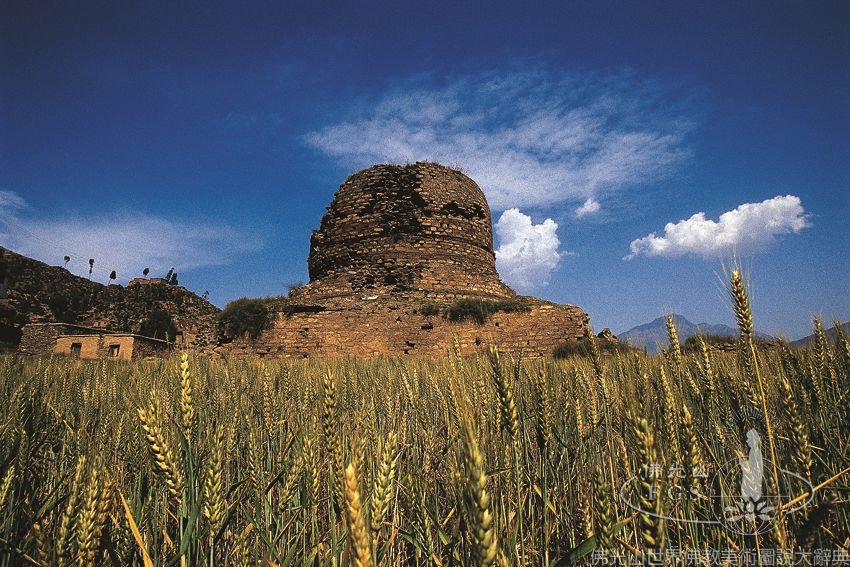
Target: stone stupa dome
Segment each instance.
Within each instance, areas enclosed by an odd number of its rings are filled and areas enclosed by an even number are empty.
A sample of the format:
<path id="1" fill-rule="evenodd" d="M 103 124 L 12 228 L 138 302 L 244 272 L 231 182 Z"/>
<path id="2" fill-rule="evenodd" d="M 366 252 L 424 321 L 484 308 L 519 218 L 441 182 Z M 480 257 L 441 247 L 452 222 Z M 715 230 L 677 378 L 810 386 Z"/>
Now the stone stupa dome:
<path id="1" fill-rule="evenodd" d="M 511 297 L 516 294 L 500 280 L 496 272 L 491 213 L 484 194 L 474 181 L 459 171 L 434 163 L 417 162 L 411 165 L 377 165 L 351 175 L 339 188 L 321 221 L 320 228 L 312 233 L 308 264 L 310 283 L 297 292 L 295 299 L 300 302 L 350 296 L 397 294 L 439 299 L 444 298 L 475 297 L 495 299 Z"/>

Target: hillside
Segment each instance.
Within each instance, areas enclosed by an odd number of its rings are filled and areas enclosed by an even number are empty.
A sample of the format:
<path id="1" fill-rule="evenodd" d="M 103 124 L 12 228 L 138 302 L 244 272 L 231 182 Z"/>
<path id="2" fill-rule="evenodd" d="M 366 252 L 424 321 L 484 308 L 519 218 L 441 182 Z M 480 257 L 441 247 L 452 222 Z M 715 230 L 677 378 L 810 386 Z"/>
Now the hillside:
<path id="1" fill-rule="evenodd" d="M 119 285 L 104 285 L 72 274 L 64 268 L 52 266 L 0 247 L 0 341 L 15 344 L 20 338 L 20 328 L 27 323 L 46 322 L 62 322 L 136 333 L 154 312 L 166 312 L 187 343 L 200 347 L 213 346 L 217 341 L 216 316 L 219 311 L 217 307 L 183 287 L 147 280 L 126 287 Z"/>
<path id="2" fill-rule="evenodd" d="M 646 348 L 648 352 L 656 353 L 659 345 L 664 346 L 668 345 L 668 339 L 665 319 L 667 317 L 663 316 L 648 323 L 636 326 L 619 335 L 619 339 L 641 349 Z M 733 336 L 738 334 L 738 329 L 724 324 L 693 323 L 681 315 L 672 314 L 680 340 L 684 343 L 689 337 L 699 334 L 708 334 L 724 336 Z M 769 335 L 758 333 L 759 338 L 770 339 Z"/>
<path id="3" fill-rule="evenodd" d="M 790 343 L 792 347 L 800 348 L 808 346 L 813 343 L 816 335 L 812 334 Z M 835 341 L 837 334 L 837 330 L 834 325 L 826 330 L 826 333 L 830 341 Z M 838 326 L 841 331 L 845 336 L 850 335 L 850 322 L 846 322 Z"/>

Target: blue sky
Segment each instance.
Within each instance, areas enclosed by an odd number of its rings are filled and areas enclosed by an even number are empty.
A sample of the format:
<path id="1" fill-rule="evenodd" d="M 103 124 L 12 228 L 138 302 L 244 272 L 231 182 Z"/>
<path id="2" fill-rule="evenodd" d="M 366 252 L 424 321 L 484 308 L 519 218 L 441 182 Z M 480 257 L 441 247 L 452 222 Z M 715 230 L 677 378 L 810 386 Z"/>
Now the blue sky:
<path id="1" fill-rule="evenodd" d="M 56 265 L 69 253 L 71 270 L 86 274 L 88 257 L 96 259 L 94 276 L 104 282 L 113 268 L 124 282 L 149 265 L 155 274 L 176 266 L 181 283 L 221 305 L 237 297 L 284 293 L 287 284 L 305 281 L 309 237 L 339 184 L 353 171 L 381 161 L 435 160 L 461 168 L 482 186 L 493 208 L 500 273 L 520 291 L 586 308 L 596 328 L 611 327 L 616 333 L 672 310 L 696 322 L 732 322 L 721 280 L 735 255 L 749 274 L 758 328 L 795 337 L 808 333 L 812 314 L 847 320 L 850 315 L 850 6 L 846 2 L 684 3 L 653 2 L 453 3 L 349 3 L 305 2 L 228 4 L 4 2 L 0 10 L 0 243 Z"/>

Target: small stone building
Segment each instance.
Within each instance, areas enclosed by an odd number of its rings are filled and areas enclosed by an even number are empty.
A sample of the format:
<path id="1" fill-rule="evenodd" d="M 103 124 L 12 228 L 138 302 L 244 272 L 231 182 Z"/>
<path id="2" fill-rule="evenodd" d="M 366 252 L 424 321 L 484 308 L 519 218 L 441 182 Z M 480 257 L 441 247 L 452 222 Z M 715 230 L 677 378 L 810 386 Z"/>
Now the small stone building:
<path id="1" fill-rule="evenodd" d="M 162 340 L 129 333 L 115 332 L 104 329 L 61 323 L 35 323 L 24 326 L 21 340 L 18 350 L 24 354 L 45 355 L 58 354 L 87 359 L 107 359 L 126 360 L 165 356 L 171 351 L 171 344 Z"/>

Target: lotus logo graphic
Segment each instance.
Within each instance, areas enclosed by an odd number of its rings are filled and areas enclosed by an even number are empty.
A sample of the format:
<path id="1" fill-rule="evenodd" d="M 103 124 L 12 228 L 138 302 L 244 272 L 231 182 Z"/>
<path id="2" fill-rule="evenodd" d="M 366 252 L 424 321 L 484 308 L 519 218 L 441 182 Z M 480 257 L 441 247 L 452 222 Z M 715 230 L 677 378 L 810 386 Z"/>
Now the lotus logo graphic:
<path id="1" fill-rule="evenodd" d="M 757 430 L 751 429 L 746 433 L 747 455 L 727 462 L 711 475 L 704 475 L 709 482 L 697 488 L 683 489 L 672 475 L 659 475 L 653 480 L 653 501 L 660 498 L 666 513 L 662 515 L 655 510 L 642 510 L 637 495 L 640 477 L 636 476 L 626 481 L 621 488 L 620 495 L 622 501 L 636 512 L 665 519 L 673 522 L 711 524 L 721 524 L 731 531 L 745 535 L 763 534 L 780 515 L 790 515 L 811 503 L 812 486 L 809 480 L 788 470 L 780 469 L 764 458 L 761 445 L 761 436 Z M 684 499 L 705 510 L 706 514 L 677 516 L 676 511 L 685 509 L 681 504 Z M 811 495 L 804 501 L 790 505 L 795 496 L 807 492 Z M 680 465 L 672 465 L 669 470 L 681 470 Z M 772 473 L 777 470 L 780 478 L 773 478 Z M 645 470 L 653 470 L 652 464 Z"/>

